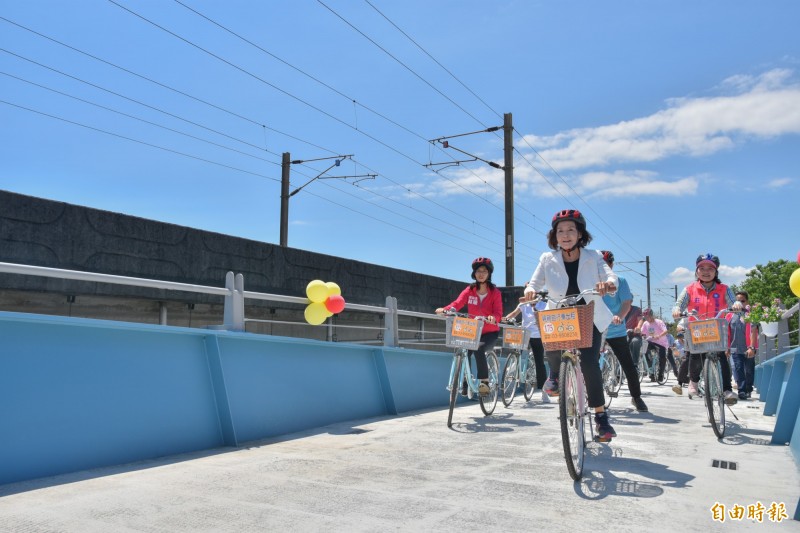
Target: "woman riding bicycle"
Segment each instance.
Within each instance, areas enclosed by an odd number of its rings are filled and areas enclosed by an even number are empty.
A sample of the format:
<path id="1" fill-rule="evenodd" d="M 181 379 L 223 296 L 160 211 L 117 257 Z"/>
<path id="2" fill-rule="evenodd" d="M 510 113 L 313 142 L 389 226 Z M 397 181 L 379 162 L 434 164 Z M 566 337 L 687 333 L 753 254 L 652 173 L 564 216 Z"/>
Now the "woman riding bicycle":
<path id="1" fill-rule="evenodd" d="M 697 257 L 696 262 L 695 281 L 684 288 L 677 300 L 672 313 L 675 319 L 680 318 L 682 313 L 686 311 L 697 314 L 697 319 L 714 319 L 724 308 L 731 308 L 736 311 L 740 311 L 743 307 L 735 298 L 733 291 L 726 285 L 722 284 L 718 276 L 720 261 L 717 256 L 708 253 Z M 723 352 L 719 358 L 721 370 L 725 403 L 734 405 L 738 399 L 736 394 L 732 392 L 731 377 L 731 369 L 727 358 Z M 688 393 L 691 397 L 697 395 L 697 388 L 702 366 L 702 361 L 699 355 L 687 353 L 689 360 L 689 386 Z"/>
<path id="2" fill-rule="evenodd" d="M 618 276 L 617 290 L 615 294 L 607 294 L 602 298 L 612 313 L 612 321 L 608 328 L 606 335 L 606 341 L 618 360 L 626 376 L 632 403 L 636 410 L 640 412 L 648 412 L 648 408 L 641 397 L 641 390 L 635 363 L 630 351 L 625 319 L 630 311 L 633 297 L 628 284 L 624 277 Z M 611 251 L 601 250 L 600 252 L 604 261 L 613 271 L 614 263 L 614 255 Z"/>
<path id="3" fill-rule="evenodd" d="M 647 350 L 648 352 L 652 349 L 657 351 L 659 360 L 658 367 L 658 376 L 650 374 L 650 381 L 657 381 L 661 382 L 663 378 L 667 360 L 667 350 L 669 345 L 667 337 L 668 331 L 666 324 L 662 320 L 655 318 L 652 308 L 644 309 L 642 318 L 636 329 L 641 331 L 643 337 L 647 342 L 648 346 Z"/>
<path id="4" fill-rule="evenodd" d="M 464 289 L 457 299 L 444 307 L 435 309 L 436 314 L 442 314 L 447 310 L 454 309 L 458 311 L 466 305 L 468 314 L 472 317 L 480 316 L 485 318 L 485 322 L 480 339 L 481 344 L 477 350 L 469 351 L 469 356 L 474 354 L 477 368 L 477 376 L 480 381 L 479 394 L 484 395 L 489 394 L 490 390 L 488 385 L 489 371 L 486 359 L 486 351 L 491 350 L 498 337 L 499 329 L 497 325 L 502 315 L 502 302 L 501 293 L 491 281 L 491 275 L 494 268 L 491 259 L 484 257 L 478 257 L 472 263 L 472 279 L 476 281 Z"/>
<path id="5" fill-rule="evenodd" d="M 595 289 L 600 296 L 590 295 L 584 298 L 594 302 L 594 321 L 592 346 L 581 351 L 580 363 L 587 389 L 589 407 L 594 408 L 598 437 L 605 442 L 617 436 L 605 411 L 605 400 L 599 358 L 602 333 L 612 321 L 612 314 L 601 297 L 607 293 L 616 291 L 617 277 L 604 261 L 597 251 L 584 249 L 593 238 L 586 228 L 585 217 L 577 210 L 561 210 L 553 217 L 548 235 L 548 245 L 553 251 L 542 254 L 528 286 L 525 290 L 525 301 L 534 300 L 537 291 L 547 290 L 551 298 L 557 300 L 566 296 L 579 294 L 582 290 Z M 560 352 L 547 351 L 551 372 L 550 378 L 545 385 L 545 390 L 557 387 Z M 555 306 L 548 301 L 548 309 Z M 587 304 L 583 299 L 578 304 Z"/>

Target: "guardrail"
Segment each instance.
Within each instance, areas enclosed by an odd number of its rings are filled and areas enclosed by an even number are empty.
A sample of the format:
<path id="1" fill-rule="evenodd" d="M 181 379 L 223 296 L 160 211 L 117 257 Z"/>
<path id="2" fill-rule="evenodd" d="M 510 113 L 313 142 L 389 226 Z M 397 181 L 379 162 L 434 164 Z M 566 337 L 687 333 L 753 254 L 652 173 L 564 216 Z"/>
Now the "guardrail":
<path id="1" fill-rule="evenodd" d="M 242 274 L 226 273 L 225 287 L 217 287 L 81 271 L 0 262 L 0 272 L 5 273 L 114 284 L 215 295 L 224 297 L 223 324 L 211 328 L 232 331 L 245 331 L 246 322 L 279 322 L 256 319 L 248 319 L 245 315 L 245 303 L 247 299 L 306 305 L 309 301 L 305 298 L 248 291 L 244 290 L 244 278 Z M 361 341 L 365 344 L 376 342 L 388 347 L 396 347 L 404 345 L 444 347 L 444 329 L 426 332 L 424 320 L 434 320 L 444 323 L 444 318 L 437 315 L 403 310 L 398 308 L 397 299 L 391 296 L 386 296 L 385 306 L 374 306 L 350 303 L 346 303 L 345 309 L 349 311 L 358 311 L 383 315 L 385 324 L 381 327 L 333 325 L 329 318 L 325 325 L 330 331 L 334 328 L 353 328 L 378 330 L 375 341 Z M 416 329 L 400 329 L 399 316 L 421 318 L 420 327 Z M 401 333 L 411 334 L 413 338 L 401 339 Z M 292 324 L 313 327 L 303 322 L 292 322 Z M 335 335 L 328 334 L 328 339 L 335 340 Z"/>
<path id="2" fill-rule="evenodd" d="M 800 412 L 800 364 L 795 364 L 796 357 L 800 352 L 800 348 L 796 348 L 758 365 L 756 369 L 755 386 L 759 392 L 760 399 L 764 402 L 764 416 L 777 415 L 776 422 L 771 441 L 774 444 L 791 444 L 796 458 L 800 461 L 800 428 L 797 423 Z"/>

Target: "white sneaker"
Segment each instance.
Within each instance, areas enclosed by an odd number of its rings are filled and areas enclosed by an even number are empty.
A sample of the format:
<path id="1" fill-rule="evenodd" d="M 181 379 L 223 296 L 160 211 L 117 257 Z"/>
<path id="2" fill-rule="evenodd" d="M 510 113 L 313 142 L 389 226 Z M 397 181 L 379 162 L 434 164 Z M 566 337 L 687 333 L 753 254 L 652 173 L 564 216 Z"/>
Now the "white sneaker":
<path id="1" fill-rule="evenodd" d="M 724 400 L 725 404 L 730 405 L 736 404 L 738 401 L 738 397 L 736 393 L 735 393 L 731 390 L 724 392 Z"/>
<path id="2" fill-rule="evenodd" d="M 544 391 L 542 391 L 542 397 L 541 399 L 542 403 L 547 404 L 551 403 L 552 401 L 549 395 Z"/>

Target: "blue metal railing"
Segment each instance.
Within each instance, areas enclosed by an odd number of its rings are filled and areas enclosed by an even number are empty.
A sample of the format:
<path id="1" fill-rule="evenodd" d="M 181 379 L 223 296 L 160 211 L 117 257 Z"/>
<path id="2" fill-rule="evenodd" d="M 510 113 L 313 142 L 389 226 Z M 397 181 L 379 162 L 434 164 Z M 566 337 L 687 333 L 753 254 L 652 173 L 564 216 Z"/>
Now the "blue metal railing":
<path id="1" fill-rule="evenodd" d="M 759 393 L 759 398 L 764 404 L 763 415 L 777 417 L 771 440 L 772 444 L 789 444 L 796 462 L 800 465 L 800 364 L 795 364 L 795 358 L 800 352 L 800 347 L 789 348 L 789 318 L 796 312 L 799 306 L 795 306 L 785 314 L 781 324 L 781 331 L 777 340 L 777 348 L 784 348 L 780 354 L 767 360 L 756 366 L 754 384 Z M 776 344 L 771 338 L 769 342 Z M 768 340 L 762 337 L 762 341 Z"/>

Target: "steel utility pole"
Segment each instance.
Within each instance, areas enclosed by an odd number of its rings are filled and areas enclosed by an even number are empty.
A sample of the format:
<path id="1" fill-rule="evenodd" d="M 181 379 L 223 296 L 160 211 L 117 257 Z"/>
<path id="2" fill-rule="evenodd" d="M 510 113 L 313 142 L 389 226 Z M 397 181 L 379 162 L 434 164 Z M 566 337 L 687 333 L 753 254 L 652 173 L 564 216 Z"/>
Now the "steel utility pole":
<path id="1" fill-rule="evenodd" d="M 332 156 L 305 160 L 291 160 L 289 151 L 282 154 L 281 202 L 280 223 L 280 246 L 285 248 L 288 244 L 288 218 L 289 202 L 290 198 L 298 193 L 304 188 L 313 182 L 319 179 L 343 179 L 358 178 L 355 183 L 364 179 L 374 179 L 377 174 L 367 174 L 347 176 L 324 176 L 328 171 L 335 167 L 339 167 L 342 161 L 346 159 L 352 158 L 354 154 Z M 336 160 L 330 166 L 302 185 L 289 193 L 290 185 L 290 165 L 318 161 L 330 160 L 332 159 Z"/>
<path id="2" fill-rule="evenodd" d="M 504 161 L 505 183 L 505 232 L 506 242 L 505 246 L 506 256 L 505 260 L 506 264 L 506 286 L 514 286 L 514 215 L 513 192 L 513 137 L 512 114 L 507 112 L 504 116 Z"/>
<path id="3" fill-rule="evenodd" d="M 649 256 L 646 256 L 646 269 L 647 291 L 647 306 L 652 309 L 651 304 L 651 294 L 650 271 L 650 261 Z"/>
<path id="4" fill-rule="evenodd" d="M 288 220 L 289 198 L 290 176 L 290 153 L 285 151 L 282 155 L 282 167 L 281 190 L 280 225 L 280 247 L 286 247 L 288 239 Z"/>

